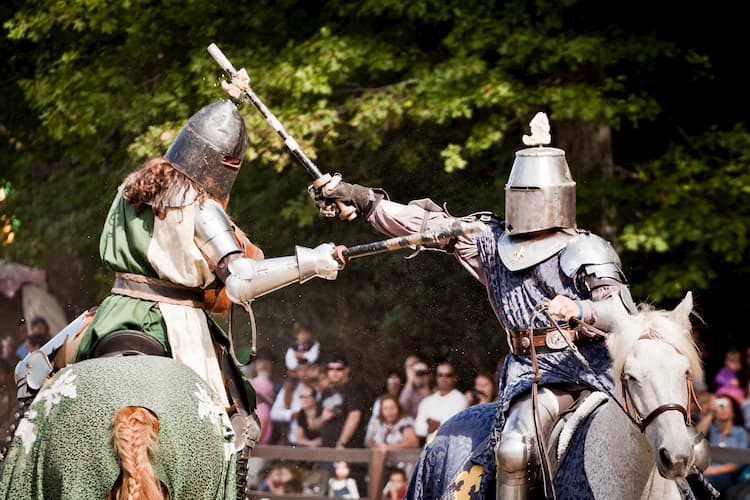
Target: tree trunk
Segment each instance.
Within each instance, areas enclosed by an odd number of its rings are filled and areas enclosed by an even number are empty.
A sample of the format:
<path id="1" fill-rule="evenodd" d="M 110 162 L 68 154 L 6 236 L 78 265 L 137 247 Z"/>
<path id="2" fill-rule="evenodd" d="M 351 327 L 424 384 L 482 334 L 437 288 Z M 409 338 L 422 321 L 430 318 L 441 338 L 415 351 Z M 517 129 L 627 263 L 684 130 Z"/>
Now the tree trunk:
<path id="1" fill-rule="evenodd" d="M 577 183 L 577 190 L 584 189 L 587 182 L 592 179 L 604 179 L 612 177 L 614 173 L 611 127 L 607 124 L 589 122 L 578 119 L 557 121 L 557 126 L 552 128 L 553 138 L 553 143 L 566 150 L 567 159 L 573 176 Z M 590 229 L 617 246 L 617 229 L 614 224 L 616 213 L 616 206 L 609 203 L 605 196 L 600 201 L 601 215 L 594 227 Z"/>

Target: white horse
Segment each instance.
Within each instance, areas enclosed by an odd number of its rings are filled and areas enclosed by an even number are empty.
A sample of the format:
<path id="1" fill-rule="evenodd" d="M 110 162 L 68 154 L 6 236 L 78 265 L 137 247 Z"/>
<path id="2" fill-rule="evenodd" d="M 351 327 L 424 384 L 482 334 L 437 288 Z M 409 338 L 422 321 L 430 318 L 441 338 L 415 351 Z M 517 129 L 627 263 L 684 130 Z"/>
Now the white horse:
<path id="1" fill-rule="evenodd" d="M 608 399 L 591 418 L 584 442 L 583 465 L 588 485 L 594 498 L 643 499 L 678 499 L 683 497 L 679 487 L 695 463 L 694 443 L 695 433 L 690 423 L 691 404 L 696 403 L 691 380 L 703 379 L 702 361 L 693 339 L 689 316 L 693 308 L 690 292 L 673 311 L 656 310 L 642 305 L 637 315 L 621 316 L 606 341 L 613 361 L 613 372 L 616 385 L 613 394 L 616 400 Z"/>
<path id="2" fill-rule="evenodd" d="M 692 294 L 688 294 L 673 311 L 657 310 L 642 304 L 637 314 L 629 315 L 623 310 L 607 338 L 616 386 L 610 393 L 594 393 L 573 412 L 564 427 L 558 427 L 555 441 L 551 441 L 550 460 L 557 499 L 564 500 L 575 498 L 632 500 L 641 499 L 680 499 L 687 490 L 686 478 L 700 457 L 694 449 L 696 434 L 690 420 L 692 405 L 697 404 L 691 381 L 703 379 L 702 361 L 693 339 L 689 316 L 693 308 Z M 496 405 L 471 406 L 442 425 L 435 440 L 423 451 L 410 483 L 408 497 L 415 500 L 432 499 L 495 498 L 495 464 L 480 465 L 475 459 L 487 445 Z M 547 497 L 552 498 L 552 490 L 547 490 Z"/>

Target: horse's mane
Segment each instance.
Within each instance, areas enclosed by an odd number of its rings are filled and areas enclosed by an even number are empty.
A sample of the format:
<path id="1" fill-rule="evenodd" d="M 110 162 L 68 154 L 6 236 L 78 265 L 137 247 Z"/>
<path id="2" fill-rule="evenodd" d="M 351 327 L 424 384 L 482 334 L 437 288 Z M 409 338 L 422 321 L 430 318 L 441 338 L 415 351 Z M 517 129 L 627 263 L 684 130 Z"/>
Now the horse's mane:
<path id="1" fill-rule="evenodd" d="M 614 375 L 618 380 L 622 372 L 626 358 L 632 350 L 635 342 L 644 337 L 661 340 L 667 343 L 688 359 L 692 378 L 697 381 L 702 381 L 704 376 L 702 359 L 698 348 L 693 338 L 689 322 L 682 323 L 675 318 L 671 311 L 658 309 L 647 303 L 640 303 L 636 314 L 627 316 L 624 321 L 620 321 L 608 337 L 607 343 L 613 362 Z"/>

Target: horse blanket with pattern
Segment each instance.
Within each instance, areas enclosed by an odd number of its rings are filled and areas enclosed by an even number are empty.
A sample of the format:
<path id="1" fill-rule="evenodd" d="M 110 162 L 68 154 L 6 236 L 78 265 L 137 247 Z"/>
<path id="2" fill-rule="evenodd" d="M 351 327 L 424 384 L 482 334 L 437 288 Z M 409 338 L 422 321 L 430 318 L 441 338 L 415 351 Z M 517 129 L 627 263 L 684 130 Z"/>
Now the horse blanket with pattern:
<path id="1" fill-rule="evenodd" d="M 170 498 L 198 500 L 234 499 L 236 495 L 234 433 L 224 408 L 204 381 L 188 367 L 169 358 L 148 356 L 128 356 L 86 360 L 72 365 L 56 373 L 37 395 L 21 420 L 4 461 L 0 479 L 0 499 L 9 500 L 40 498 L 99 500 L 106 498 L 120 474 L 120 466 L 113 450 L 110 422 L 119 408 L 126 406 L 143 406 L 160 419 L 157 446 L 152 461 L 157 476 L 166 487 Z"/>

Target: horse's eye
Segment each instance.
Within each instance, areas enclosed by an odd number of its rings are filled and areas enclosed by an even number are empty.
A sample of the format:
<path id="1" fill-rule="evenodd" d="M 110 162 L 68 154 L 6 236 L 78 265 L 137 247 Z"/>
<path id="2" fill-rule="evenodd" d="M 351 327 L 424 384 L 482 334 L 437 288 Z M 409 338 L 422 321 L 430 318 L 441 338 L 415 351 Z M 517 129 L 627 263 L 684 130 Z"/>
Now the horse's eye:
<path id="1" fill-rule="evenodd" d="M 631 373 L 623 373 L 623 377 L 629 382 L 638 382 L 638 378 Z"/>

